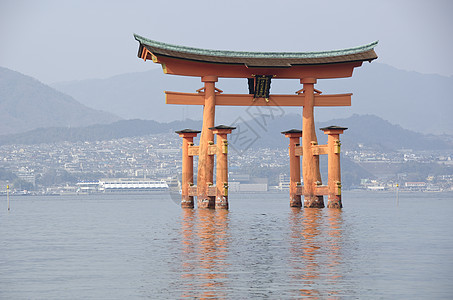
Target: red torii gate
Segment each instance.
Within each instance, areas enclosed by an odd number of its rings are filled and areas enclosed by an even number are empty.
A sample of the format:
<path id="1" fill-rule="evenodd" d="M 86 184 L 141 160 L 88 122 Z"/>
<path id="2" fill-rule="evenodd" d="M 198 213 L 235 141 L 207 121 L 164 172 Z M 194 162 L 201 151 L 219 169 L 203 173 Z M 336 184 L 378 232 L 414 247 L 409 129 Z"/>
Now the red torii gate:
<path id="1" fill-rule="evenodd" d="M 165 91 L 167 104 L 203 105 L 203 122 L 199 147 L 193 145 L 193 138 L 199 132 L 191 130 L 178 131 L 183 140 L 182 207 L 194 207 L 193 196 L 197 196 L 198 208 L 228 208 L 227 135 L 234 127 L 215 126 L 215 105 L 238 106 L 303 106 L 303 133 L 296 130 L 283 132 L 290 140 L 290 205 L 296 207 L 302 206 L 300 195 L 304 195 L 304 207 L 324 207 L 323 195 L 329 195 L 328 207 L 341 207 L 341 185 L 339 155 L 339 136 L 346 128 L 332 126 L 323 129 L 329 136 L 329 145 L 318 145 L 314 122 L 314 106 L 351 106 L 351 94 L 323 95 L 313 87 L 319 79 L 351 77 L 354 69 L 361 66 L 364 61 L 371 61 L 377 58 L 374 48 L 377 42 L 355 48 L 318 52 L 243 52 L 200 49 L 157 42 L 134 34 L 135 39 L 140 43 L 138 54 L 140 58 L 161 64 L 165 74 L 200 77 L 205 86 L 194 93 L 182 93 Z M 225 94 L 214 85 L 220 77 L 229 78 L 248 78 L 250 94 Z M 303 88 L 294 95 L 277 95 L 269 94 L 270 78 L 283 79 L 300 79 Z M 327 187 L 322 185 L 319 167 L 319 154 L 329 154 L 329 178 Z M 193 155 L 198 155 L 197 187 L 193 186 Z M 217 182 L 214 187 L 214 155 L 218 156 Z M 302 156 L 302 165 L 303 187 L 300 183 L 300 156 Z M 215 133 L 217 137 L 217 146 L 213 145 Z M 298 142 L 302 136 L 302 147 Z"/>

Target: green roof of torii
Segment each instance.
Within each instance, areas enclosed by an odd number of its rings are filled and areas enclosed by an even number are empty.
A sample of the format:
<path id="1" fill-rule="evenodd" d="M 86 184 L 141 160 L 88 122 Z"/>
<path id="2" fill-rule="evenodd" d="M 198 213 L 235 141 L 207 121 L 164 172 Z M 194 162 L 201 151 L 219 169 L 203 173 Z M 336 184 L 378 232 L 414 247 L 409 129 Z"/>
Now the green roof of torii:
<path id="1" fill-rule="evenodd" d="M 140 43 L 139 56 L 141 55 L 143 47 L 156 56 L 160 55 L 168 57 L 213 63 L 232 64 L 245 64 L 251 66 L 288 67 L 292 65 L 299 65 L 322 64 L 337 63 L 357 61 L 370 61 L 377 58 L 374 48 L 378 42 L 376 41 L 367 45 L 351 48 L 338 50 L 309 52 L 254 52 L 238 51 L 216 50 L 204 49 L 175 45 L 160 42 L 148 39 L 138 35 L 134 34 L 135 39 Z"/>

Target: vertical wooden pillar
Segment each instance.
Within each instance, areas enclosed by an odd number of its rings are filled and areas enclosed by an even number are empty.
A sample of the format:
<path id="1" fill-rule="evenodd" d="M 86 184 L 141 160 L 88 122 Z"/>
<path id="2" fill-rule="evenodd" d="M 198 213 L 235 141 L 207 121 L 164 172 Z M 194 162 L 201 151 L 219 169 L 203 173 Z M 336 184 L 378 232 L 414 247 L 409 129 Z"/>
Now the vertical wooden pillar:
<path id="1" fill-rule="evenodd" d="M 313 207 L 320 208 L 324 207 L 323 195 L 316 195 L 316 186 L 321 184 L 321 176 L 319 166 L 319 156 L 313 155 L 312 146 L 317 144 L 317 140 L 314 121 L 314 85 L 316 82 L 316 78 L 304 78 L 299 81 L 303 84 L 305 103 L 303 109 L 303 121 L 302 125 L 303 133 L 302 139 L 303 155 L 302 163 L 304 186 L 304 207 Z"/>
<path id="2" fill-rule="evenodd" d="M 203 122 L 200 140 L 198 165 L 197 182 L 197 200 L 198 208 L 215 208 L 215 196 L 208 196 L 208 185 L 213 183 L 213 175 L 214 157 L 208 153 L 209 144 L 214 142 L 214 133 L 208 129 L 214 126 L 215 118 L 215 83 L 219 79 L 215 76 L 203 76 L 201 80 L 205 83 L 205 101 L 203 111 Z"/>
<path id="3" fill-rule="evenodd" d="M 328 208 L 342 208 L 341 195 L 341 179 L 340 156 L 340 141 L 339 136 L 342 132 L 348 128 L 335 126 L 331 126 L 329 127 L 321 128 L 328 137 L 328 187 L 329 191 L 328 198 Z"/>
<path id="4" fill-rule="evenodd" d="M 227 157 L 228 153 L 228 147 L 227 134 L 231 134 L 232 130 L 236 129 L 236 127 L 232 127 L 221 125 L 214 127 L 210 128 L 217 137 L 216 158 L 216 195 L 215 208 L 228 209 L 228 161 Z"/>
<path id="5" fill-rule="evenodd" d="M 300 137 L 302 137 L 302 131 L 300 130 L 294 129 L 287 131 L 281 133 L 290 139 L 289 144 L 290 171 L 290 207 L 302 207 L 301 196 L 297 194 L 297 189 L 300 184 L 301 179 L 300 164 L 300 155 L 296 155 L 296 149 L 299 145 Z"/>
<path id="6" fill-rule="evenodd" d="M 197 136 L 200 131 L 189 129 L 185 129 L 180 131 L 175 131 L 183 138 L 182 149 L 182 180 L 181 195 L 182 193 L 181 206 L 184 208 L 194 208 L 194 201 L 193 196 L 189 196 L 189 187 L 193 184 L 194 180 L 193 171 L 193 156 L 189 156 L 189 146 L 193 144 L 193 138 Z"/>

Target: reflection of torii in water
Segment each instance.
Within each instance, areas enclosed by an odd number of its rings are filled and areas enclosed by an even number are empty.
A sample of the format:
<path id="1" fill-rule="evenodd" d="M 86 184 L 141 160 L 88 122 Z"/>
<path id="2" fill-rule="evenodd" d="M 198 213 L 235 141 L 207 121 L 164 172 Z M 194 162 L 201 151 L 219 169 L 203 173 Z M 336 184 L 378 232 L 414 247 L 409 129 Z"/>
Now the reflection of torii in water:
<path id="1" fill-rule="evenodd" d="M 323 195 L 329 195 L 328 207 L 341 207 L 341 180 L 339 176 L 339 136 L 345 128 L 337 127 L 327 127 L 325 133 L 337 137 L 328 145 L 317 145 L 317 140 L 314 123 L 314 106 L 351 106 L 351 94 L 323 95 L 313 87 L 319 79 L 351 77 L 355 67 L 360 67 L 364 61 L 371 61 L 377 58 L 374 48 L 377 42 L 362 46 L 348 49 L 318 52 L 300 52 L 288 53 L 266 52 L 248 52 L 209 50 L 166 44 L 135 35 L 135 39 L 140 43 L 138 54 L 140 58 L 161 64 L 165 74 L 200 77 L 205 86 L 194 93 L 166 92 L 166 104 L 203 105 L 203 124 L 199 146 L 194 146 L 189 140 L 197 134 L 193 132 L 178 132 L 188 144 L 182 147 L 187 150 L 183 156 L 182 197 L 184 207 L 193 207 L 193 196 L 197 196 L 198 207 L 211 208 L 217 207 L 228 208 L 228 178 L 227 168 L 218 171 L 216 186 L 214 186 L 214 155 L 222 154 L 222 167 L 226 161 L 227 147 L 226 135 L 235 128 L 230 128 L 226 131 L 215 127 L 215 105 L 238 106 L 303 106 L 302 139 L 302 146 L 295 140 L 293 156 L 302 156 L 303 179 L 304 185 L 300 185 L 300 172 L 291 171 L 290 186 L 291 206 L 301 206 L 301 195 L 304 195 L 304 207 L 324 207 Z M 249 85 L 249 94 L 224 94 L 214 86 L 219 77 L 232 78 L 247 78 Z M 278 79 L 300 79 L 303 88 L 294 95 L 277 95 L 269 94 L 271 78 Z M 329 175 L 328 186 L 322 186 L 319 168 L 319 154 L 333 155 L 338 157 L 328 160 L 338 164 L 334 169 L 338 169 L 333 176 Z M 190 167 L 194 155 L 198 155 L 197 187 L 193 186 L 193 171 Z M 222 135 L 222 144 L 213 145 L 214 131 Z M 294 170 L 301 167 L 294 164 L 298 159 L 291 159 L 290 169 Z"/>

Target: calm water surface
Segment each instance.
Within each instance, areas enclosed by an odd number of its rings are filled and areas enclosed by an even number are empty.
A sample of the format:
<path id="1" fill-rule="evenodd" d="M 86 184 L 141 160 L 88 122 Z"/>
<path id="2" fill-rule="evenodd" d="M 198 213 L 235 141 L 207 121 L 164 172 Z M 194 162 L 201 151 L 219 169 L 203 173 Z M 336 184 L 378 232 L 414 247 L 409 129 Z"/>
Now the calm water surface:
<path id="1" fill-rule="evenodd" d="M 183 210 L 167 195 L 110 195 L 47 197 L 11 197 L 11 211 L 7 213 L 6 198 L 0 202 L 0 299 L 134 299 L 225 298 L 232 299 L 265 298 L 286 299 L 290 298 L 351 299 L 451 299 L 453 292 L 453 194 L 435 193 L 400 193 L 398 207 L 394 193 L 368 193 L 344 192 L 344 210 L 320 209 L 290 209 L 288 194 L 243 195 L 230 195 L 230 211 Z"/>

